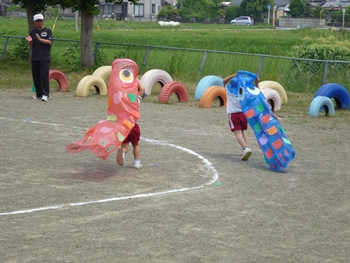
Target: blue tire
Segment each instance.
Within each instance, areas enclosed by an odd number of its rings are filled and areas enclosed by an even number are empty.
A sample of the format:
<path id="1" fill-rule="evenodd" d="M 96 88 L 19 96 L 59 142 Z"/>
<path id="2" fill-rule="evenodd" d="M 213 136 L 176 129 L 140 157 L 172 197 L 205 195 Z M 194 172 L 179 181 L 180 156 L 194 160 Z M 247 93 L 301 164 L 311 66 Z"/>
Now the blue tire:
<path id="1" fill-rule="evenodd" d="M 309 110 L 308 112 L 310 116 L 317 117 L 318 117 L 319 111 L 322 110 L 320 109 L 325 110 L 326 115 L 333 116 L 334 116 L 334 107 L 333 103 L 331 99 L 325 96 L 316 96 L 312 101 L 310 105 Z"/>
<path id="2" fill-rule="evenodd" d="M 220 77 L 212 75 L 209 75 L 202 78 L 197 85 L 194 98 L 196 100 L 200 100 L 202 96 L 202 95 L 206 89 L 212 86 L 222 86 L 223 88 L 223 79 Z"/>
<path id="3" fill-rule="evenodd" d="M 350 95 L 347 89 L 343 86 L 339 84 L 335 83 L 327 83 L 329 84 L 325 84 L 319 88 L 317 92 L 315 93 L 314 98 L 318 96 L 324 96 L 334 100 L 338 109 L 350 109 Z"/>

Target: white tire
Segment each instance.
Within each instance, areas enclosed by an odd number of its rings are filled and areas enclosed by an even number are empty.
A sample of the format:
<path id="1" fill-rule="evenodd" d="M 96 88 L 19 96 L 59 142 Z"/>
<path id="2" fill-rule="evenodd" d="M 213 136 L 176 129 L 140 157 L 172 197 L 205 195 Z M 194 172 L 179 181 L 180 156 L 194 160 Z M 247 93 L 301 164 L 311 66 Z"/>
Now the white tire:
<path id="1" fill-rule="evenodd" d="M 268 88 L 264 88 L 266 89 L 262 89 L 261 91 L 264 95 L 266 99 L 266 100 L 271 106 L 272 111 L 277 111 L 281 109 L 281 99 L 279 94 L 276 90 Z"/>
<path id="2" fill-rule="evenodd" d="M 281 100 L 282 104 L 284 104 L 288 102 L 288 100 L 286 92 L 282 85 L 280 83 L 273 81 L 263 81 L 259 83 L 259 88 L 262 90 L 266 88 L 274 89 L 275 90 L 279 93 Z"/>
<path id="3" fill-rule="evenodd" d="M 84 97 L 88 97 L 89 93 L 89 89 L 94 88 L 99 95 L 107 95 L 107 87 L 105 82 L 102 78 L 97 76 L 88 75 L 84 77 L 83 77 L 78 84 L 76 91 L 76 96 Z"/>
<path id="4" fill-rule="evenodd" d="M 158 82 L 161 86 L 162 87 L 166 84 L 173 81 L 172 77 L 165 71 L 163 70 L 157 69 L 153 69 L 148 71 L 144 74 L 143 75 L 140 80 L 143 85 L 144 85 L 145 89 L 145 93 L 146 95 L 150 95 L 151 94 L 151 90 L 154 84 Z"/>

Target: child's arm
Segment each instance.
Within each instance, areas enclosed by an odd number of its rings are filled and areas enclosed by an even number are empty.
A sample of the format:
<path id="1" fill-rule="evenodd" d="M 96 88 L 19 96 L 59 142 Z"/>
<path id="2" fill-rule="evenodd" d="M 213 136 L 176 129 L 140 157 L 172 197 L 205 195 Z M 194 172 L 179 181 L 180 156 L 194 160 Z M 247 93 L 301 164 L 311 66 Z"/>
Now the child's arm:
<path id="1" fill-rule="evenodd" d="M 141 81 L 137 78 L 138 84 L 138 96 L 142 98 L 142 96 L 143 96 L 145 92 L 145 88 Z"/>
<path id="2" fill-rule="evenodd" d="M 226 78 L 223 79 L 224 88 L 226 86 L 229 81 L 233 78 L 235 78 L 237 74 L 235 73 L 231 75 L 226 77 Z"/>
<path id="3" fill-rule="evenodd" d="M 259 90 L 260 89 L 259 86 L 260 79 L 258 75 L 255 81 L 256 86 Z"/>

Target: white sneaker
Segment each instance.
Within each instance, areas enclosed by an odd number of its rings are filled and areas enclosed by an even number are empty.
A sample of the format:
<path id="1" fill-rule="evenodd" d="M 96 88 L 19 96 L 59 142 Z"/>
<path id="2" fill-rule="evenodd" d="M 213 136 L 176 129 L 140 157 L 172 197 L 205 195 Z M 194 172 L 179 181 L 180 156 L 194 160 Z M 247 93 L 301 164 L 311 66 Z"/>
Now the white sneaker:
<path id="1" fill-rule="evenodd" d="M 251 155 L 252 153 L 251 149 L 249 147 L 245 147 L 245 149 L 243 151 L 242 159 L 243 161 L 247 161 Z"/>
<path id="2" fill-rule="evenodd" d="M 138 169 L 142 168 L 142 164 L 141 164 L 140 160 L 138 160 L 134 161 L 134 165 L 133 163 L 134 168 Z"/>
<path id="3" fill-rule="evenodd" d="M 124 164 L 125 158 L 125 154 L 123 149 L 122 148 L 118 148 L 117 153 L 116 162 L 117 160 L 118 165 L 123 166 Z"/>
<path id="4" fill-rule="evenodd" d="M 41 99 L 41 101 L 43 101 L 47 102 L 48 101 L 48 97 L 44 95 L 43 95 Z"/>
<path id="5" fill-rule="evenodd" d="M 31 99 L 38 100 L 36 99 L 40 99 L 42 98 L 38 98 L 36 95 L 31 97 L 33 98 Z"/>

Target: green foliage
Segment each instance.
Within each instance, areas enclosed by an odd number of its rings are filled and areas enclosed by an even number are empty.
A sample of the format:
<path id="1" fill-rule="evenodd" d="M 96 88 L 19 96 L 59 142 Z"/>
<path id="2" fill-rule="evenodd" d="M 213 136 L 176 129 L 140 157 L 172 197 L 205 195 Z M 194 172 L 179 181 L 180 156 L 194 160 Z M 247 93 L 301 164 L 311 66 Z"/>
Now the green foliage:
<path id="1" fill-rule="evenodd" d="M 239 16 L 238 14 L 239 12 L 239 6 L 238 6 L 230 5 L 232 6 L 228 6 L 226 10 L 226 16 L 225 16 L 227 20 L 231 20 Z"/>
<path id="2" fill-rule="evenodd" d="M 71 44 L 66 47 L 62 55 L 63 58 L 65 58 L 65 63 L 68 65 L 79 65 L 80 61 L 80 48 L 78 44 Z"/>
<path id="3" fill-rule="evenodd" d="M 29 46 L 26 40 L 25 39 L 21 39 L 15 46 L 13 50 L 9 50 L 6 54 L 6 60 L 21 61 L 28 61 L 29 55 Z"/>
<path id="4" fill-rule="evenodd" d="M 326 14 L 323 9 L 322 7 L 318 6 L 313 9 L 310 9 L 309 14 L 310 17 L 317 18 L 323 18 L 327 15 Z"/>
<path id="5" fill-rule="evenodd" d="M 102 48 L 100 49 L 99 50 L 96 55 L 95 62 L 95 67 L 98 67 L 103 66 L 111 63 L 109 61 L 106 54 L 104 53 Z"/>
<path id="6" fill-rule="evenodd" d="M 165 17 L 169 20 L 170 20 L 174 21 L 179 14 L 178 10 L 174 8 L 171 6 L 167 6 L 163 8 L 158 12 L 157 18 L 159 21 L 161 17 Z"/>
<path id="7" fill-rule="evenodd" d="M 26 10 L 19 5 L 12 3 L 7 7 L 7 11 L 10 12 L 20 12 L 18 11 L 22 12 Z"/>
<path id="8" fill-rule="evenodd" d="M 242 16 L 251 16 L 255 18 L 260 18 L 264 12 L 265 13 L 267 11 L 267 7 L 269 3 L 272 7 L 273 6 L 273 2 L 270 0 L 243 0 L 240 5 L 239 10 L 239 15 Z"/>
<path id="9" fill-rule="evenodd" d="M 293 17 L 303 17 L 304 13 L 305 15 L 306 5 L 303 0 L 291 0 L 290 5 L 289 3 L 290 15 Z"/>
<path id="10" fill-rule="evenodd" d="M 181 17 L 185 19 L 189 19 L 190 17 L 194 17 L 198 19 L 211 18 L 217 18 L 221 2 L 217 0 L 213 1 L 207 0 L 179 0 L 177 5 L 178 7 L 178 12 Z"/>
<path id="11" fill-rule="evenodd" d="M 326 38 L 322 37 L 314 39 L 307 37 L 303 39 L 300 45 L 293 46 L 292 50 L 295 57 L 300 58 L 304 58 L 322 60 L 335 60 L 346 61 L 350 60 L 350 40 L 337 40 L 334 36 L 330 36 Z"/>

